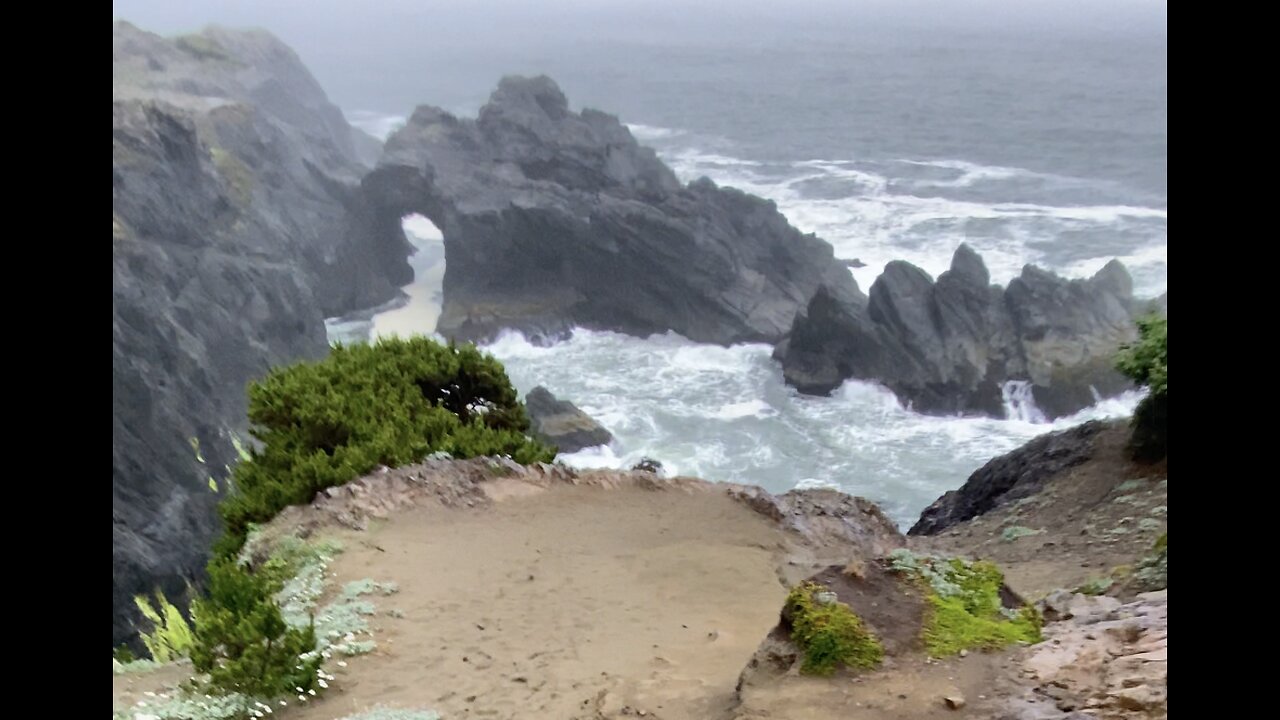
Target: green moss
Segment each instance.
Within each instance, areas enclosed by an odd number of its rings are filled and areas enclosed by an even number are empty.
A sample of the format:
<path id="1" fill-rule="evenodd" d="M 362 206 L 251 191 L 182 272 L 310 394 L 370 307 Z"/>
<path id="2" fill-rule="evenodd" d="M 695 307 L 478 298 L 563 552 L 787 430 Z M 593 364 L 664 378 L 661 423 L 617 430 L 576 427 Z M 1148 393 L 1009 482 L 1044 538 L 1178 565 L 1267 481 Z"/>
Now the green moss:
<path id="1" fill-rule="evenodd" d="M 942 657 L 957 654 L 962 650 L 978 649 L 995 650 L 1017 642 L 1033 643 L 1040 641 L 1040 620 L 1033 608 L 1027 607 L 1014 612 L 1012 617 L 999 613 L 988 615 L 974 614 L 960 598 L 943 598 L 932 594 L 929 598 L 931 610 L 923 635 L 927 651 L 933 657 Z"/>
<path id="2" fill-rule="evenodd" d="M 824 589 L 815 583 L 805 583 L 792 589 L 786 600 L 785 607 L 792 626 L 792 637 L 804 655 L 801 671 L 808 674 L 829 675 L 842 665 L 852 668 L 869 669 L 878 666 L 883 659 L 884 651 L 879 641 L 863 624 L 861 620 L 847 604 L 836 602 L 821 603 L 814 596 Z"/>
<path id="3" fill-rule="evenodd" d="M 152 626 L 151 632 L 139 631 L 139 637 L 155 662 L 165 663 L 188 657 L 193 646 L 193 636 L 191 628 L 180 609 L 169 601 L 159 589 L 155 591 L 155 605 L 144 595 L 134 596 L 134 602 L 140 613 Z"/>
<path id="4" fill-rule="evenodd" d="M 927 589 L 927 606 L 922 638 L 929 655 L 942 657 L 973 649 L 994 650 L 1018 642 L 1032 643 L 1040 640 L 1041 619 L 1032 607 L 1013 610 L 1004 608 L 1000 598 L 1003 576 L 999 569 L 991 562 L 915 555 L 906 550 L 899 550 L 890 555 L 892 568 L 913 578 Z"/>

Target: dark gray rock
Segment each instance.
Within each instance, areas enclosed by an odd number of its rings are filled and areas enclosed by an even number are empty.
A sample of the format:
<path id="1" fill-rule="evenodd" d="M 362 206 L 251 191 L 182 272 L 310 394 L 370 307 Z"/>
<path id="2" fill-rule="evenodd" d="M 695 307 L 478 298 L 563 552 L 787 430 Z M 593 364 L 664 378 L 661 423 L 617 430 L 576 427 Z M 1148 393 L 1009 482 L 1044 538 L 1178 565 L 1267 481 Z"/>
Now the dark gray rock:
<path id="1" fill-rule="evenodd" d="M 1067 469 L 1083 464 L 1093 456 L 1096 436 L 1109 425 L 1101 421 L 1091 421 L 1068 430 L 1046 434 L 1009 453 L 993 459 L 972 474 L 960 489 L 947 492 L 923 511 L 919 519 L 909 531 L 908 535 L 932 535 L 1012 501 L 1036 494 L 1043 488 L 1046 481 Z"/>
<path id="2" fill-rule="evenodd" d="M 1136 338 L 1131 280 L 1122 265 L 1114 260 L 1088 280 L 1068 280 L 1029 265 L 1005 290 L 992 284 L 980 256 L 965 244 L 956 250 L 950 269 L 934 279 L 910 263 L 892 261 L 872 286 L 868 300 L 819 289 L 796 320 L 788 338 L 774 349 L 788 383 L 805 393 L 826 394 L 850 377 L 881 382 L 918 411 L 941 414 L 974 413 L 1001 416 L 1004 412 L 1002 389 L 1007 381 L 1027 381 L 1039 408 L 1050 418 L 1072 413 L 1095 402 L 1095 393 L 1109 396 L 1131 386 L 1113 367 L 1113 357 L 1121 344 Z"/>
<path id="3" fill-rule="evenodd" d="M 560 453 L 573 453 L 585 448 L 609 444 L 613 440 L 610 432 L 571 402 L 560 400 L 542 386 L 538 386 L 529 392 L 525 400 L 527 411 L 531 421 L 532 436 L 546 443 L 556 446 Z"/>
<path id="4" fill-rule="evenodd" d="M 659 476 L 665 476 L 665 471 L 664 466 L 660 461 L 647 457 L 643 457 L 631 467 L 632 471 L 644 472 L 653 474 Z"/>
<path id="5" fill-rule="evenodd" d="M 511 327 L 535 335 L 559 335 L 576 325 L 642 335 L 672 330 L 695 340 L 722 343 L 780 340 L 821 282 L 843 295 L 859 296 L 852 278 L 825 242 L 792 228 L 771 202 L 702 179 L 685 186 L 613 116 L 593 110 L 571 111 L 561 90 L 549 78 L 504 78 L 476 120 L 459 119 L 437 108 L 421 107 L 389 141 L 379 167 L 366 180 L 370 205 L 378 208 L 383 244 L 400 240 L 399 218 L 414 211 L 427 216 L 442 230 L 447 255 L 443 307 L 437 330 L 450 338 L 479 340 Z"/>
<path id="6" fill-rule="evenodd" d="M 222 480 L 235 456 L 229 437 L 245 434 L 245 385 L 274 365 L 327 352 L 323 316 L 387 300 L 409 276 L 405 247 L 366 245 L 360 231 L 368 217 L 358 181 L 363 171 L 348 126 L 289 48 L 266 33 L 220 30 L 168 39 L 117 22 L 113 26 L 113 645 L 131 637 L 132 595 L 161 588 L 173 598 L 181 597 L 189 581 L 200 579 L 210 540 L 217 529 L 211 477 Z M 190 439 L 197 438 L 204 463 L 198 460 Z"/>

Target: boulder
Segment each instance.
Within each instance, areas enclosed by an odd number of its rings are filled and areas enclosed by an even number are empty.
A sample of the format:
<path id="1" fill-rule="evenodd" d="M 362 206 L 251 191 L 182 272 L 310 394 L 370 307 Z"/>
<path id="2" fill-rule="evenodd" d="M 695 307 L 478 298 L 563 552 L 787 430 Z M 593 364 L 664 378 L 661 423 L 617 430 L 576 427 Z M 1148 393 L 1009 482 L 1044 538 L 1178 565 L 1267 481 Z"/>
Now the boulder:
<path id="1" fill-rule="evenodd" d="M 579 408 L 570 402 L 559 399 L 542 386 L 538 386 L 529 392 L 525 400 L 526 406 L 531 422 L 533 436 L 545 443 L 556 446 L 560 453 L 573 453 L 585 448 L 609 444 L 612 440 L 611 433 Z"/>

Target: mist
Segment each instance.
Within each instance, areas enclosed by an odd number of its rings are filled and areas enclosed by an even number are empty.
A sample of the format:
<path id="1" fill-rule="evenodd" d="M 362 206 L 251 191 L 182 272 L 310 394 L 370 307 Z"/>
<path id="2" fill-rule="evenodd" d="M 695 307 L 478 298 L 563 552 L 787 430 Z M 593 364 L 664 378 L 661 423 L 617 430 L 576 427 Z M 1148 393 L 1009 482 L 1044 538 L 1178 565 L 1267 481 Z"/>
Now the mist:
<path id="1" fill-rule="evenodd" d="M 195 31 L 209 24 L 267 28 L 296 50 L 333 99 L 345 110 L 405 114 L 422 102 L 467 114 L 481 105 L 498 78 L 506 74 L 551 74 L 565 88 L 575 105 L 591 105 L 617 112 L 642 110 L 634 85 L 660 82 L 635 71 L 655 54 L 688 52 L 727 46 L 774 58 L 783 68 L 796 66 L 795 52 L 854 47 L 883 58 L 885 52 L 958 51 L 1000 43 L 1042 47 L 1045 58 L 1120 51 L 1134 43 L 1159 46 L 1162 58 L 1167 40 L 1167 4 L 1150 0 L 1099 1 L 938 0 L 819 2 L 796 8 L 789 3 L 716 0 L 693 4 L 668 0 L 640 3 L 611 1 L 559 0 L 532 3 L 487 1 L 463 3 L 408 0 L 377 0 L 365 3 L 291 0 L 232 0 L 173 3 L 162 0 L 116 0 L 112 16 L 165 35 Z M 857 73 L 885 72 L 880 62 L 858 66 Z"/>

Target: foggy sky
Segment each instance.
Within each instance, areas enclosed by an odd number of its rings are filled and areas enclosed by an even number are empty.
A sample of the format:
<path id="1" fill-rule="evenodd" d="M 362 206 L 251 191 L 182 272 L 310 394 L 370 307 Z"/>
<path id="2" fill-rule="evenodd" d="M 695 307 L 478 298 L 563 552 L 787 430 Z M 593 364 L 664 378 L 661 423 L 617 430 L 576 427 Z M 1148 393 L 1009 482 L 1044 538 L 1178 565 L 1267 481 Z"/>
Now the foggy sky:
<path id="1" fill-rule="evenodd" d="M 1046 37 L 1104 38 L 1123 43 L 1130 37 L 1167 43 L 1167 6 L 1165 0 L 823 0 L 801 3 L 752 0 L 446 0 L 113 0 L 113 18 L 127 20 L 143 29 L 164 34 L 194 31 L 210 24 L 266 28 L 295 49 L 334 100 L 346 110 L 363 109 L 403 113 L 419 102 L 439 103 L 458 111 L 487 94 L 502 73 L 537 73 L 553 67 L 564 46 L 597 47 L 602 54 L 625 47 L 787 43 L 792 38 L 822 36 L 863 38 L 873 43 L 933 41 L 973 34 L 1005 34 L 1012 38 Z M 383 88 L 376 98 L 369 89 L 373 84 Z"/>

